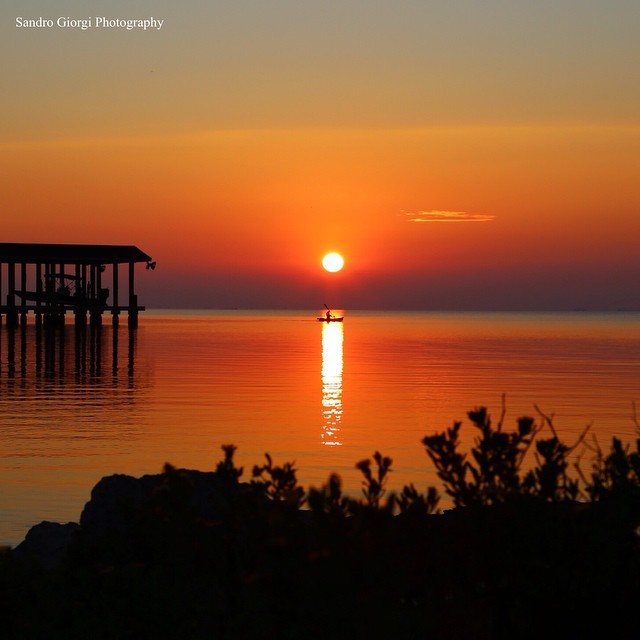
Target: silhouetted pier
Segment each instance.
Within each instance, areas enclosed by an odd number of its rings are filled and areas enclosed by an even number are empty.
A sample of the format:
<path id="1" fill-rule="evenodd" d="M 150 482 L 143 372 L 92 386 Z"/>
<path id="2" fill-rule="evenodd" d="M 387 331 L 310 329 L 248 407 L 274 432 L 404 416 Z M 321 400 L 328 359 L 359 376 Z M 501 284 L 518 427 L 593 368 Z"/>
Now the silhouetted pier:
<path id="1" fill-rule="evenodd" d="M 150 257 L 135 246 L 105 245 L 52 244 L 0 243 L 0 321 L 3 315 L 9 328 L 26 325 L 29 312 L 34 313 L 36 326 L 57 326 L 64 323 L 66 312 L 73 312 L 77 326 L 85 326 L 88 318 L 92 325 L 101 325 L 103 312 L 111 313 L 113 325 L 117 325 L 121 312 L 127 311 L 129 327 L 136 328 L 138 321 L 138 314 L 146 308 L 139 305 L 135 287 L 135 263 L 146 263 L 146 269 L 153 269 L 155 264 Z M 120 265 L 128 265 L 127 286 L 121 290 L 119 272 Z M 126 304 L 121 304 L 122 293 L 126 294 Z M 109 277 L 111 289 L 103 286 Z M 6 285 L 6 299 L 2 287 Z"/>

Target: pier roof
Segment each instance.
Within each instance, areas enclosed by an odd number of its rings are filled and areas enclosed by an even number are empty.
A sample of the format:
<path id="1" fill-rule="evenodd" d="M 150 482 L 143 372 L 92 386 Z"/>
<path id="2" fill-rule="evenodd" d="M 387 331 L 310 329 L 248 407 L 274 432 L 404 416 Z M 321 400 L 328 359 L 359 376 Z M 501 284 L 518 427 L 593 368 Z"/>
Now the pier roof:
<path id="1" fill-rule="evenodd" d="M 142 262 L 150 262 L 152 258 L 133 245 L 104 245 L 70 244 L 18 243 L 0 243 L 0 262 L 32 263 L 101 264 Z"/>

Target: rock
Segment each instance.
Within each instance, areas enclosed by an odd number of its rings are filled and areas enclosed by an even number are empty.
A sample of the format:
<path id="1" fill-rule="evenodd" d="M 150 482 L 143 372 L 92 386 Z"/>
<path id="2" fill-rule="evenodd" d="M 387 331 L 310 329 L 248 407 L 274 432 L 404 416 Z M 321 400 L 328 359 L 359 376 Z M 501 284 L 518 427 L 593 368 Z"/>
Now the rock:
<path id="1" fill-rule="evenodd" d="M 31 528 L 24 541 L 11 552 L 15 558 L 33 559 L 48 569 L 58 567 L 68 556 L 70 545 L 74 541 L 82 548 L 90 548 L 105 541 L 109 544 L 118 540 L 123 541 L 125 545 L 133 544 L 144 529 L 145 515 L 157 513 L 187 515 L 191 518 L 213 521 L 220 518 L 225 504 L 229 505 L 229 499 L 242 485 L 227 482 L 215 473 L 168 468 L 165 473 L 145 476 L 138 478 L 122 474 L 113 475 L 102 478 L 94 487 L 81 515 L 79 525 L 75 523 L 62 524 L 50 522 L 43 522 Z"/>
<path id="2" fill-rule="evenodd" d="M 144 476 L 138 479 L 131 476 L 120 474 L 115 474 L 101 479 L 92 489 L 90 501 L 86 503 L 80 518 L 80 524 L 83 534 L 91 538 L 127 533 L 130 528 L 134 515 L 149 497 L 158 483 L 159 476 Z"/>
<path id="3" fill-rule="evenodd" d="M 230 485 L 213 472 L 169 468 L 164 474 L 146 475 L 140 478 L 119 474 L 102 478 L 92 490 L 90 500 L 86 504 L 79 520 L 84 541 L 94 541 L 111 536 L 127 536 L 132 533 L 140 516 L 145 510 L 154 507 L 187 509 L 194 517 L 210 520 L 219 519 L 221 505 L 227 502 L 231 493 L 237 490 L 240 485 Z"/>
<path id="4" fill-rule="evenodd" d="M 51 570 L 61 565 L 67 558 L 69 546 L 76 535 L 79 526 L 76 522 L 63 524 L 44 521 L 32 527 L 27 534 L 24 541 L 13 550 L 12 554 L 13 558 L 32 560 L 40 564 L 47 569 Z"/>

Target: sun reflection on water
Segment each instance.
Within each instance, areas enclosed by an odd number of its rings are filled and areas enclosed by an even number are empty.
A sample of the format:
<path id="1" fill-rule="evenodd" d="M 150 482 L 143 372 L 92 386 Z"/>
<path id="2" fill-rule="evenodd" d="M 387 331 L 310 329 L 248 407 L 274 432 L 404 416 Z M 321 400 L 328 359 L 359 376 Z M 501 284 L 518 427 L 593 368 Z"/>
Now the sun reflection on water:
<path id="1" fill-rule="evenodd" d="M 323 423 L 322 444 L 329 446 L 342 446 L 340 435 L 343 410 L 342 403 L 343 347 L 344 334 L 342 323 L 331 323 L 327 322 L 322 325 L 322 367 L 321 371 L 322 387 L 322 407 Z"/>

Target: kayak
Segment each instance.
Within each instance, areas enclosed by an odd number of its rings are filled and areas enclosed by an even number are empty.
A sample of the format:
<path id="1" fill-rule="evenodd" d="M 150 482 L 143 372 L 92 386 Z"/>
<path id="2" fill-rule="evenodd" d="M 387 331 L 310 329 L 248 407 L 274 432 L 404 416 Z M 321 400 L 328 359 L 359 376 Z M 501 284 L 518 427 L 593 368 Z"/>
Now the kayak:
<path id="1" fill-rule="evenodd" d="M 318 321 L 327 322 L 343 322 L 344 318 L 345 317 L 333 317 L 329 318 L 323 317 L 318 317 L 317 319 Z"/>

